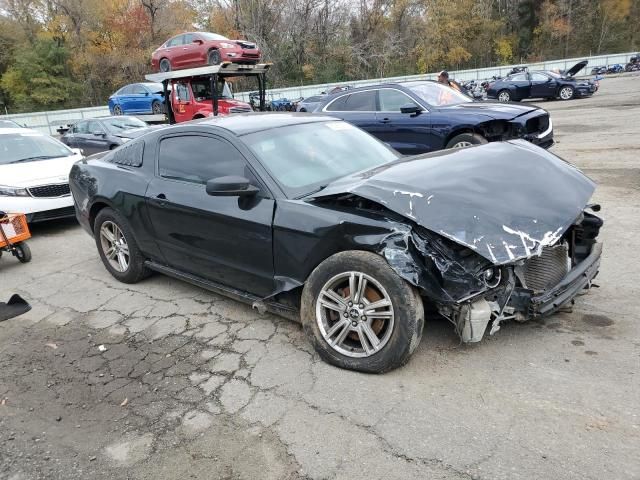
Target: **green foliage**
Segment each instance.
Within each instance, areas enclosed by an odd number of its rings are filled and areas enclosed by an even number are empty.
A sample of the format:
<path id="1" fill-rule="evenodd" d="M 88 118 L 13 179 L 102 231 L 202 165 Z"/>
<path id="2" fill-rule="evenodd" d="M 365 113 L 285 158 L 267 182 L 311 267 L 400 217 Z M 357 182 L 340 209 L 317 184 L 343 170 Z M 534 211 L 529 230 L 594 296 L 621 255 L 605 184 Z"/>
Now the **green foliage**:
<path id="1" fill-rule="evenodd" d="M 68 51 L 52 39 L 37 39 L 33 45 L 27 44 L 15 49 L 13 62 L 3 75 L 0 84 L 3 90 L 10 93 L 11 99 L 19 110 L 25 111 L 33 109 L 37 110 L 61 108 L 79 103 L 77 98 L 80 94 L 79 85 L 69 78 L 67 67 Z"/>

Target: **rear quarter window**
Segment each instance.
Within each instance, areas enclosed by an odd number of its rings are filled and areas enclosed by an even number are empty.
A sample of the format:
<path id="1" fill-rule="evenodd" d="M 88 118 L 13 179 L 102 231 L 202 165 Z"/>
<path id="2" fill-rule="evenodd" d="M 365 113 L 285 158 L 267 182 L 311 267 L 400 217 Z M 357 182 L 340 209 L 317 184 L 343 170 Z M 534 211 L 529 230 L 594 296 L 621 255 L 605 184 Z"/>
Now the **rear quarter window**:
<path id="1" fill-rule="evenodd" d="M 110 162 L 125 166 L 138 167 L 142 166 L 144 149 L 144 141 L 140 140 L 138 141 L 134 141 L 121 147 L 114 152 L 109 160 Z"/>

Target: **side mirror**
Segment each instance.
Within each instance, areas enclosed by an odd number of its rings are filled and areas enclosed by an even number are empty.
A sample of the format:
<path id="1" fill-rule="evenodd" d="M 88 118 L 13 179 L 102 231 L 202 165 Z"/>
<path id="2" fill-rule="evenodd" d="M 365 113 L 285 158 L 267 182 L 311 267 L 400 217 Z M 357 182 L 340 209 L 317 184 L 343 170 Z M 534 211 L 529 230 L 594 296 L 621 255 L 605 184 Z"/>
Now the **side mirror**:
<path id="1" fill-rule="evenodd" d="M 103 132 L 92 132 L 93 135 L 97 137 L 104 137 L 107 135 Z"/>
<path id="2" fill-rule="evenodd" d="M 149 96 L 149 92 L 147 90 L 145 93 L 145 96 Z"/>
<path id="3" fill-rule="evenodd" d="M 423 111 L 420 107 L 414 104 L 406 104 L 400 108 L 401 113 L 406 114 L 417 114 Z"/>
<path id="4" fill-rule="evenodd" d="M 199 39 L 193 39 L 192 42 L 193 43 L 200 45 L 202 45 L 203 44 L 203 40 Z"/>
<path id="5" fill-rule="evenodd" d="M 243 177 L 237 176 L 224 176 L 208 180 L 206 184 L 206 193 L 212 196 L 249 196 L 255 194 L 260 190 L 251 184 L 249 180 Z"/>

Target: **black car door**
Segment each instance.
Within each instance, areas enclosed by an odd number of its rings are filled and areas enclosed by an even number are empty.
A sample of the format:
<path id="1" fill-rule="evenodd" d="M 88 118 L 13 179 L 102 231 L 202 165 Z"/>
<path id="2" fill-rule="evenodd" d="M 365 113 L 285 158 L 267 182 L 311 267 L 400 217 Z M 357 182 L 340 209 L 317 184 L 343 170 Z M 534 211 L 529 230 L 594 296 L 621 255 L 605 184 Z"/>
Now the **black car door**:
<path id="1" fill-rule="evenodd" d="M 377 121 L 376 114 L 377 91 L 374 89 L 369 90 L 360 91 L 343 95 L 328 104 L 324 109 L 324 111 L 344 120 L 378 137 L 383 130 L 383 126 Z"/>
<path id="2" fill-rule="evenodd" d="M 88 133 L 83 135 L 85 147 L 80 147 L 85 150 L 86 154 L 92 154 L 104 151 L 109 150 L 109 142 L 107 138 L 107 131 L 100 121 L 94 120 L 90 120 L 88 123 Z"/>
<path id="3" fill-rule="evenodd" d="M 261 296 L 266 296 L 273 291 L 272 221 L 275 202 L 264 186 L 258 179 L 242 154 L 229 140 L 213 135 L 198 133 L 167 134 L 159 140 L 156 158 L 156 173 L 147 190 L 148 209 L 158 245 L 169 266 L 194 275 Z M 207 180 L 225 176 L 241 176 L 247 178 L 260 190 L 254 197 L 209 196 L 204 188 Z"/>
<path id="4" fill-rule="evenodd" d="M 89 155 L 95 152 L 91 152 L 91 146 L 89 143 L 89 121 L 82 121 L 75 124 L 72 129 L 73 133 L 73 146 L 82 149 L 85 155 Z"/>
<path id="5" fill-rule="evenodd" d="M 523 72 L 511 76 L 508 79 L 509 84 L 514 88 L 514 99 L 518 100 L 528 98 L 530 97 L 531 83 L 529 79 L 529 73 Z"/>
<path id="6" fill-rule="evenodd" d="M 549 75 L 539 72 L 534 72 L 530 74 L 531 80 L 531 87 L 530 98 L 540 98 L 555 97 L 556 93 L 556 81 Z"/>
<path id="7" fill-rule="evenodd" d="M 378 109 L 376 117 L 379 124 L 377 137 L 401 153 L 407 155 L 413 155 L 434 150 L 436 142 L 432 136 L 430 113 L 402 91 L 392 88 L 378 89 Z M 401 113 L 400 107 L 411 105 L 424 109 L 421 113 Z"/>

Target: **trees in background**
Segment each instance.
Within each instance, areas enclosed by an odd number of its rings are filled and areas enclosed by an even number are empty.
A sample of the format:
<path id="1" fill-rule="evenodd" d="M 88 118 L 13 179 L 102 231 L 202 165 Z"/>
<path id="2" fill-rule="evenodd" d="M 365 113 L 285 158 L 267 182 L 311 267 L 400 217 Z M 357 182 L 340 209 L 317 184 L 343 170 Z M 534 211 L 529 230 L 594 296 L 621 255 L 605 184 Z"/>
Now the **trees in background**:
<path id="1" fill-rule="evenodd" d="M 639 0 L 0 0 L 0 99 L 12 112 L 105 104 L 107 96 L 124 84 L 141 80 L 150 69 L 150 53 L 168 37 L 179 32 L 197 29 L 212 31 L 234 38 L 245 38 L 260 44 L 265 60 L 275 62 L 270 77 L 271 86 L 284 86 L 419 73 L 447 69 L 470 68 L 638 49 Z"/>

